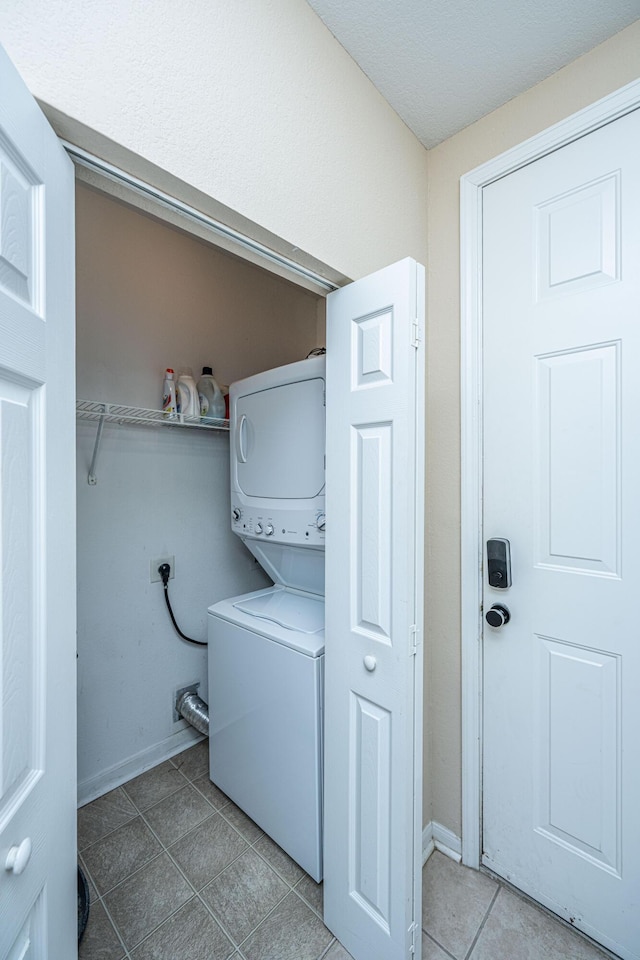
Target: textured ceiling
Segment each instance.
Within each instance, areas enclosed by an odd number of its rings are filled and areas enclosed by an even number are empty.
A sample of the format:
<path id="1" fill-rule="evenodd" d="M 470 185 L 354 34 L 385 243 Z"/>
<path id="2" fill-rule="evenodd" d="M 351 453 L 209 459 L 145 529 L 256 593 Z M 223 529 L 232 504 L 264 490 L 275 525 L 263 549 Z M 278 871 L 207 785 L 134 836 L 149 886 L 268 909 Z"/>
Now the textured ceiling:
<path id="1" fill-rule="evenodd" d="M 430 148 L 509 100 L 640 18 L 640 0 L 308 0 L 312 8 L 425 146 Z"/>

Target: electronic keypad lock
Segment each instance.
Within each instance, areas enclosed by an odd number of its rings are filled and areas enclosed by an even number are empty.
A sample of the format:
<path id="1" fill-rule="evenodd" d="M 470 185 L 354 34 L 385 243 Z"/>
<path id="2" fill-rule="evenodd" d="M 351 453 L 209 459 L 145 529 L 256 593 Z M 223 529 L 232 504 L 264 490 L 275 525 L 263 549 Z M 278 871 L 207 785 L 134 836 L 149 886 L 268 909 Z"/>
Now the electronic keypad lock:
<path id="1" fill-rule="evenodd" d="M 487 541 L 487 558 L 488 582 L 491 587 L 503 589 L 510 587 L 512 582 L 511 575 L 510 543 L 507 539 L 499 538 L 494 538 Z"/>

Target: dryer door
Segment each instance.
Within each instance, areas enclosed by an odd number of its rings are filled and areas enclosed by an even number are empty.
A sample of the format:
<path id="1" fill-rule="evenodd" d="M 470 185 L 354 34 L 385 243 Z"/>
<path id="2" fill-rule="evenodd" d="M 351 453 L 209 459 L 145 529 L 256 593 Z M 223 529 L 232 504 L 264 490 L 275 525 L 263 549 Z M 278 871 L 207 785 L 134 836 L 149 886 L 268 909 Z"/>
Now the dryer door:
<path id="1" fill-rule="evenodd" d="M 324 399 L 324 379 L 318 378 L 273 387 L 238 397 L 234 429 L 234 448 L 238 488 L 247 496 L 265 499 L 310 499 L 316 497 L 324 487 L 325 416 Z"/>

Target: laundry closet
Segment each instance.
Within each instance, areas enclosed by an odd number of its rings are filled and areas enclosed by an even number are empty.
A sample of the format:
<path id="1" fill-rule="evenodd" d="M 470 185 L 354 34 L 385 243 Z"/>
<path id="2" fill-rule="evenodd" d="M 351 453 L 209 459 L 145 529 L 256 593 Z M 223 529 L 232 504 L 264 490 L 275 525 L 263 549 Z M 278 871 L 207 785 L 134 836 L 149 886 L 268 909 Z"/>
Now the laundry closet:
<path id="1" fill-rule="evenodd" d="M 105 423 L 90 484 L 87 479 L 96 444 L 97 423 L 77 419 L 78 580 L 78 800 L 83 804 L 187 747 L 198 735 L 174 713 L 175 690 L 198 682 L 200 696 L 207 701 L 207 651 L 180 641 L 170 624 L 160 582 L 149 582 L 154 559 L 175 557 L 169 588 L 173 607 L 182 630 L 194 639 L 207 640 L 207 607 L 223 598 L 257 589 L 269 583 L 259 564 L 231 531 L 229 508 L 229 433 L 209 429 Z M 218 383 L 228 384 L 261 371 L 299 360 L 324 341 L 324 298 L 83 184 L 76 188 L 77 399 L 156 409 L 160 406 L 163 370 L 190 367 L 197 380 L 203 365 L 211 365 Z"/>
<path id="2" fill-rule="evenodd" d="M 322 692 L 308 749 L 316 772 L 306 779 L 314 791 L 314 849 L 296 855 L 313 878 L 324 877 L 324 922 L 354 956 L 400 957 L 415 949 L 421 872 L 422 644 L 424 268 L 407 258 L 334 291 L 327 305 L 326 342 L 326 550 L 324 686 L 317 670 L 312 689 Z M 78 581 L 78 798 L 81 805 L 184 750 L 198 735 L 174 713 L 177 691 L 192 686 L 207 701 L 207 649 L 181 642 L 169 621 L 157 566 L 170 556 L 175 578 L 169 581 L 172 606 L 184 633 L 206 642 L 208 609 L 231 622 L 219 600 L 262 591 L 270 581 L 231 527 L 229 432 L 183 426 L 106 423 L 97 447 L 97 423 L 77 419 Z M 220 383 L 252 382 L 255 374 L 303 360 L 325 340 L 325 301 L 319 294 L 220 251 L 178 229 L 83 185 L 77 187 L 77 400 L 159 408 L 164 370 L 211 366 Z M 249 517 L 240 516 L 262 544 L 275 515 Z M 233 452 L 241 461 L 244 447 L 241 414 Z M 287 851 L 278 828 L 253 814 Z M 215 749 L 221 764 L 230 754 L 224 743 Z M 261 764 L 262 785 L 269 783 L 269 764 Z M 232 759 L 248 752 L 233 746 Z M 251 815 L 251 789 L 244 804 Z M 291 782 L 276 771 L 276 782 Z"/>

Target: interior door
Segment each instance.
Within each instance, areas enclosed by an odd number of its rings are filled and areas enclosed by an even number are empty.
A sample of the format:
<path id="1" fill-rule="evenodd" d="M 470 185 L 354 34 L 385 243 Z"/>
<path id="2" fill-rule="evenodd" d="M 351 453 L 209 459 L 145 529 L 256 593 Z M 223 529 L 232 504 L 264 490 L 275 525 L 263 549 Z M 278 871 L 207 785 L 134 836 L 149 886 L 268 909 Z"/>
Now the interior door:
<path id="1" fill-rule="evenodd" d="M 405 260 L 329 295 L 327 321 L 327 485 L 325 680 L 325 847 L 324 920 L 356 960 L 393 960 L 420 955 L 421 851 L 422 618 L 424 450 L 424 269 L 412 260 Z"/>
<path id="2" fill-rule="evenodd" d="M 76 956 L 77 941 L 75 706 L 75 436 L 73 167 L 31 96 L 0 47 L 0 373 L 0 957 L 17 960 Z"/>
<path id="3" fill-rule="evenodd" d="M 640 112 L 621 118 L 485 188 L 483 201 L 484 537 L 509 539 L 512 553 L 512 587 L 490 586 L 485 574 L 484 611 L 496 604 L 508 607 L 511 618 L 504 626 L 484 629 L 483 863 L 625 958 L 640 957 L 640 766 L 636 749 L 640 727 L 640 640 L 636 602 L 640 577 L 640 208 Z"/>

